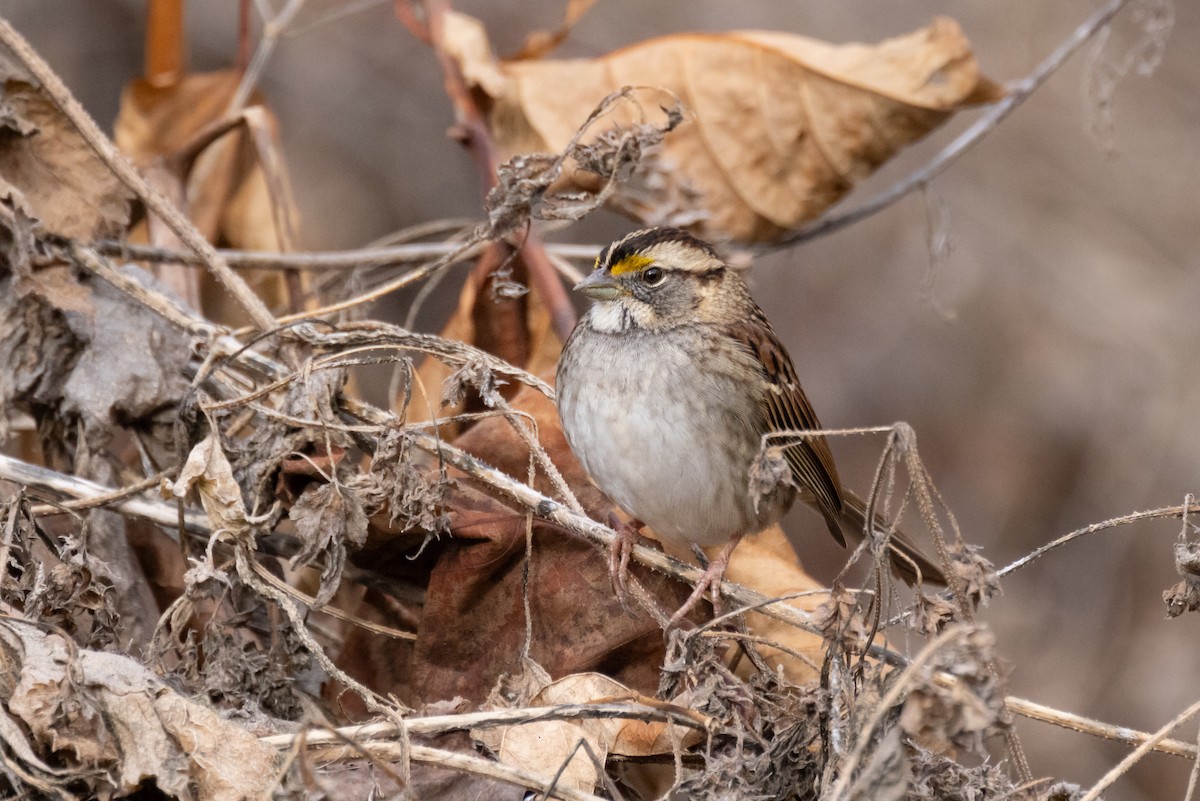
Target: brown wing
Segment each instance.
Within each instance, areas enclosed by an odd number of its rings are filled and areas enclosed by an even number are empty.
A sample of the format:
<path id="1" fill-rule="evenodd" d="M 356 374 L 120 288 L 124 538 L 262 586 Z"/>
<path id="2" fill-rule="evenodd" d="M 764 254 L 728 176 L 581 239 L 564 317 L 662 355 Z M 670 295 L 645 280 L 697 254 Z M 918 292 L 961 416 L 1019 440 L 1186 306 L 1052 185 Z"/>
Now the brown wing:
<path id="1" fill-rule="evenodd" d="M 762 377 L 767 386 L 763 403 L 769 431 L 799 431 L 820 429 L 820 423 L 801 387 L 791 359 L 760 310 L 755 306 L 749 318 L 732 325 L 729 334 L 744 345 L 762 366 Z M 845 540 L 840 524 L 843 506 L 841 487 L 834 461 L 826 439 L 820 436 L 799 439 L 784 450 L 795 484 L 811 493 L 833 536 L 844 546 Z"/>

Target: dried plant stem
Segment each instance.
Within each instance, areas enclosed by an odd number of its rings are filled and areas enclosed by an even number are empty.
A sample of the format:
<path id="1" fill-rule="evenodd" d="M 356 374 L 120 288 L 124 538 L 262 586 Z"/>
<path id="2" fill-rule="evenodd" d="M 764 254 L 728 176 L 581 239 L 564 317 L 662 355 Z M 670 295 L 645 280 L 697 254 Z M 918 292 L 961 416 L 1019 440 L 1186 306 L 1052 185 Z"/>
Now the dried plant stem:
<path id="1" fill-rule="evenodd" d="M 337 271 L 398 263 L 418 262 L 441 258 L 460 249 L 462 243 L 452 242 L 399 244 L 342 251 L 290 252 L 219 249 L 218 253 L 232 266 L 269 270 Z M 178 263 L 188 265 L 202 265 L 200 257 L 188 251 L 102 239 L 90 246 L 101 254 L 141 261 Z M 550 256 L 560 259 L 594 260 L 603 246 L 547 243 L 543 246 Z M 578 281 L 583 274 L 568 276 Z"/>
<path id="2" fill-rule="evenodd" d="M 1026 699 L 1010 696 L 1005 699 L 1005 706 L 1012 712 L 1026 718 L 1043 722 L 1128 745 L 1143 746 L 1154 738 L 1152 734 L 1124 727 L 1117 726 L 1059 710 Z M 1153 743 L 1153 749 L 1162 753 L 1193 759 L 1200 759 L 1200 752 L 1196 745 L 1165 737 Z"/>
<path id="3" fill-rule="evenodd" d="M 76 263 L 176 326 L 190 333 L 207 339 L 223 333 L 217 326 L 192 314 L 163 294 L 150 289 L 114 266 L 93 250 L 85 246 L 75 245 L 68 251 Z"/>
<path id="4" fill-rule="evenodd" d="M 35 517 L 82 511 L 113 504 L 115 502 L 139 495 L 158 486 L 163 479 L 173 477 L 169 472 L 161 472 L 126 487 L 91 498 L 82 498 L 57 504 L 41 504 L 31 507 L 30 512 Z"/>
<path id="5" fill-rule="evenodd" d="M 274 17 L 264 18 L 262 37 L 231 101 L 229 109 L 231 113 L 235 113 L 245 105 L 256 85 L 281 35 L 304 4 L 305 0 L 289 0 L 286 6 Z"/>
<path id="6" fill-rule="evenodd" d="M 478 255 L 488 246 L 486 241 L 472 240 L 459 246 L 454 250 L 438 259 L 416 268 L 409 272 L 360 295 L 315 309 L 282 317 L 277 321 L 281 326 L 301 321 L 326 317 L 376 300 L 395 291 L 425 278 L 442 269 Z"/>
<path id="7" fill-rule="evenodd" d="M 1097 801 L 1100 797 L 1101 793 L 1140 760 L 1173 730 L 1200 712 L 1200 702 L 1196 702 L 1174 718 L 1152 735 L 1101 778 L 1079 801 Z"/>
<path id="8" fill-rule="evenodd" d="M 926 645 L 904 670 L 891 686 L 888 692 L 875 705 L 868 720 L 858 730 L 854 748 L 843 764 L 838 767 L 838 778 L 830 793 L 824 796 L 832 801 L 839 801 L 846 795 L 859 765 L 871 744 L 879 740 L 873 734 L 881 725 L 885 716 L 890 713 L 910 687 L 917 675 L 936 654 L 942 648 L 952 641 L 968 635 L 972 629 L 967 626 L 954 626 L 947 629 Z"/>
<path id="9" fill-rule="evenodd" d="M 396 760 L 407 758 L 413 761 L 476 774 L 519 787 L 532 789 L 566 801 L 608 801 L 599 796 L 567 787 L 557 786 L 547 777 L 537 775 L 500 763 L 463 753 L 412 744 L 406 750 L 394 743 L 372 743 L 363 746 L 362 750 L 378 758 Z"/>
<path id="10" fill-rule="evenodd" d="M 988 112 L 954 140 L 924 166 L 851 211 L 824 217 L 771 243 L 772 248 L 795 244 L 833 232 L 872 215 L 926 184 L 942 172 L 979 141 L 992 131 L 1016 108 L 1026 100 L 1077 51 L 1107 25 L 1130 0 L 1109 0 L 1109 2 L 1081 24 L 1027 76 L 1012 86 L 1008 95 L 992 106 Z"/>
<path id="11" fill-rule="evenodd" d="M 1187 515 L 1200 513 L 1200 503 L 1191 502 L 1179 505 L 1138 512 L 1093 524 L 1068 533 L 1038 548 L 997 571 L 997 576 L 1002 578 L 1028 565 L 1046 553 L 1081 537 L 1104 530 L 1147 520 L 1174 518 L 1182 518 Z"/>
<path id="12" fill-rule="evenodd" d="M 55 494 L 87 501 L 92 505 L 110 505 L 117 511 L 162 525 L 169 530 L 174 530 L 179 524 L 179 511 L 172 505 L 135 497 L 126 497 L 128 490 L 117 490 L 83 479 L 71 476 L 28 463 L 0 453 L 0 478 L 21 485 L 33 487 Z M 189 531 L 202 534 L 210 533 L 207 519 L 204 515 L 193 512 L 185 512 L 183 517 L 184 527 Z"/>
<path id="13" fill-rule="evenodd" d="M 227 291 L 235 298 L 258 328 L 266 330 L 275 327 L 275 320 L 263 302 L 231 268 L 189 220 L 168 200 L 144 180 L 132 164 L 103 133 L 57 75 L 18 32 L 4 19 L 0 17 L 0 41 L 11 50 L 18 60 L 40 84 L 47 95 L 71 122 L 86 142 L 118 179 L 141 199 L 149 210 L 160 217 L 170 230 L 186 245 L 194 251 Z"/>
<path id="14" fill-rule="evenodd" d="M 1189 775 L 1189 781 L 1184 801 L 1194 801 L 1197 786 L 1200 785 L 1200 757 L 1196 757 Z M 1200 735 L 1198 735 L 1197 747 L 1200 747 Z"/>
<path id="15" fill-rule="evenodd" d="M 625 719 L 649 722 L 667 722 L 703 731 L 709 730 L 714 722 L 702 714 L 686 708 L 667 705 L 656 708 L 628 702 L 611 703 L 569 704 L 483 711 L 444 715 L 406 718 L 403 723 L 410 735 L 440 733 L 473 729 L 508 726 L 552 720 Z M 337 728 L 333 730 L 274 735 L 260 738 L 263 743 L 284 750 L 301 741 L 308 747 L 335 745 L 350 740 L 358 742 L 379 738 L 390 738 L 396 735 L 396 725 L 388 721 Z"/>

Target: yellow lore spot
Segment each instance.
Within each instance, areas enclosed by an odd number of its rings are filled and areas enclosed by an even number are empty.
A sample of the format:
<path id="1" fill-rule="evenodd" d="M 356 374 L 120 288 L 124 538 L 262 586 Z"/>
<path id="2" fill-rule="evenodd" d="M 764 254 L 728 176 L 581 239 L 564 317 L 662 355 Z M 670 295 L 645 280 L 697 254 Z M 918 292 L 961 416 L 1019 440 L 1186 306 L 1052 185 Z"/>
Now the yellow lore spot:
<path id="1" fill-rule="evenodd" d="M 654 260 L 646 256 L 640 255 L 631 255 L 623 258 L 612 266 L 610 271 L 613 276 L 618 276 L 639 271 L 653 263 Z"/>

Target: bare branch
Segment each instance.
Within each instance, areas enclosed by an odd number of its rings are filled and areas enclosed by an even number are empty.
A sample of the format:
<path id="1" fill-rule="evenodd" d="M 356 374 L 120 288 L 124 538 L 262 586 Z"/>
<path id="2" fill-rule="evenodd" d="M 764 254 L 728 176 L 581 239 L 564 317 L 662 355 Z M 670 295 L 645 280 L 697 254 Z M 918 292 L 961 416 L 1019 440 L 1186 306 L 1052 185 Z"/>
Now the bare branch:
<path id="1" fill-rule="evenodd" d="M 924 166 L 851 211 L 823 217 L 765 246 L 773 249 L 803 242 L 838 230 L 873 215 L 932 180 L 999 125 L 1008 115 L 1026 100 L 1077 51 L 1107 25 L 1130 0 L 1110 0 L 1107 4 L 1086 20 L 1027 76 L 1012 86 L 1008 95 L 989 109 L 987 113 L 956 138 Z"/>

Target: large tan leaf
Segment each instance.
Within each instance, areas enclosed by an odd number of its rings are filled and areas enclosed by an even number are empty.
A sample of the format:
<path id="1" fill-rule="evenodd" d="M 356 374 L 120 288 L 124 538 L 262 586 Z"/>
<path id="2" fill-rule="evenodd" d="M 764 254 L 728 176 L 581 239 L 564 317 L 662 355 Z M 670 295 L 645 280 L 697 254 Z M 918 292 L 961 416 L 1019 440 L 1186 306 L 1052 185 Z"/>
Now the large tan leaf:
<path id="1" fill-rule="evenodd" d="M 701 212 L 700 232 L 716 239 L 767 240 L 812 219 L 901 148 L 925 135 L 963 105 L 996 100 L 1003 92 L 981 75 L 963 32 L 953 20 L 938 17 L 929 27 L 874 45 L 832 45 L 792 34 L 753 31 L 722 34 L 683 34 L 649 40 L 590 60 L 512 62 L 502 65 L 505 82 L 490 80 L 480 86 L 494 99 L 490 120 L 505 158 L 522 151 L 561 151 L 602 98 L 624 86 L 654 87 L 640 92 L 641 108 L 628 104 L 609 115 L 610 124 L 631 124 L 656 108 L 680 101 L 689 112 L 688 120 L 665 138 L 654 175 L 617 193 L 615 205 L 644 222 L 688 222 Z M 464 64 L 466 75 L 488 73 L 481 64 Z M 455 49 L 479 59 L 480 47 Z M 606 129 L 603 124 L 582 139 L 586 143 Z M 453 30 L 466 33 L 471 26 L 459 25 Z"/>
<path id="2" fill-rule="evenodd" d="M 127 224 L 131 194 L 108 169 L 67 118 L 39 88 L 24 80 L 12 79 L 0 72 L 3 83 L 0 93 L 0 199 L 10 195 L 26 214 L 38 220 L 46 232 L 66 237 L 86 240 L 99 236 L 115 235 Z"/>
<path id="3" fill-rule="evenodd" d="M 560 783 L 586 793 L 592 790 L 608 754 L 613 753 L 629 756 L 646 756 L 672 753 L 675 749 L 696 743 L 701 735 L 695 730 L 660 722 L 649 722 L 618 718 L 578 718 L 580 719 L 542 721 L 514 726 L 505 730 L 499 744 L 499 756 L 502 761 L 540 775 L 555 775 L 562 768 Z M 570 674 L 545 685 L 528 700 L 529 706 L 583 704 L 634 699 L 638 694 L 614 679 L 597 672 Z M 579 745 L 582 740 L 591 751 L 590 755 Z"/>
<path id="4" fill-rule="evenodd" d="M 256 250 L 289 250 L 293 243 L 296 212 L 278 142 L 275 120 L 267 108 L 259 103 L 240 112 L 241 117 L 230 117 L 229 106 L 242 77 L 238 71 L 224 71 L 192 74 L 168 86 L 157 86 L 146 80 L 134 80 L 124 89 L 114 133 L 115 142 L 137 164 L 158 189 L 175 201 L 210 242 L 223 246 Z M 242 319 L 221 288 L 198 271 L 171 265 L 155 265 L 155 272 L 195 307 L 221 322 L 234 323 Z M 278 272 L 244 269 L 240 273 L 273 308 L 284 307 L 288 292 L 283 276 Z M 177 248 L 180 244 L 158 220 L 139 225 L 130 235 L 130 240 Z M 216 136 L 219 127 L 232 124 L 230 129 Z"/>

